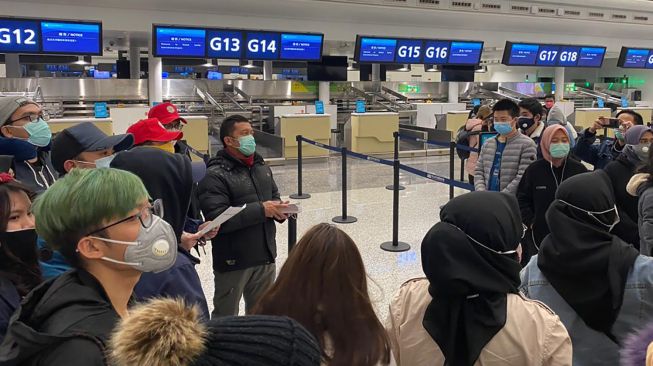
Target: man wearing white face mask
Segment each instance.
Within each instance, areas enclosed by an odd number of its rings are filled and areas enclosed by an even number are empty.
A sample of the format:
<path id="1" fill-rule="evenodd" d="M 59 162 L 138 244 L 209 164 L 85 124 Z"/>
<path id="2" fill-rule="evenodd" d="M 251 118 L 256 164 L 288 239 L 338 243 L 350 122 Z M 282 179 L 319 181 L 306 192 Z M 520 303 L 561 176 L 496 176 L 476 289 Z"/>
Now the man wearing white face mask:
<path id="1" fill-rule="evenodd" d="M 516 194 L 523 174 L 528 166 L 536 159 L 536 144 L 532 139 L 520 133 L 516 126 L 520 108 L 511 100 L 505 99 L 496 103 L 493 108 L 494 128 L 499 135 L 487 141 L 482 147 L 476 167 L 475 176 L 475 191 L 498 191 Z"/>
<path id="2" fill-rule="evenodd" d="M 162 272 L 171 267 L 177 258 L 176 238 L 172 227 L 158 216 L 157 209 L 150 204 L 148 193 L 140 179 L 132 173 L 114 169 L 74 169 L 39 197 L 33 206 L 38 234 L 64 255 L 74 269 L 40 286 L 28 294 L 9 325 L 7 334 L 0 348 L 0 364 L 41 365 L 84 365 L 95 366 L 106 365 L 106 344 L 116 323 L 127 314 L 134 287 L 144 272 Z"/>
<path id="3" fill-rule="evenodd" d="M 50 161 L 49 148 L 52 134 L 48 125 L 49 114 L 45 111 L 35 102 L 22 96 L 0 98 L 0 154 L 13 156 L 12 168 L 15 174 L 15 178 L 37 193 L 42 192 L 55 182 L 57 176 Z"/>
<path id="4" fill-rule="evenodd" d="M 56 135 L 52 142 L 52 162 L 59 175 L 63 176 L 75 168 L 104 168 L 108 167 L 114 154 L 132 147 L 134 143 L 134 137 L 130 134 L 125 134 L 108 136 L 91 122 L 84 122 L 69 128 L 65 129 Z"/>

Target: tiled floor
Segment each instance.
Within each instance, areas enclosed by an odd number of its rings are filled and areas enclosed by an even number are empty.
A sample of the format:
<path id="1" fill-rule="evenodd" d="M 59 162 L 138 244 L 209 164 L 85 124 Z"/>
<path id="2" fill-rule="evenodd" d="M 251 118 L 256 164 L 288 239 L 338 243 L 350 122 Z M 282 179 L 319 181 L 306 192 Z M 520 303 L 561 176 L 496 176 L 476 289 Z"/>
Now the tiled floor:
<path id="1" fill-rule="evenodd" d="M 401 172 L 401 184 L 408 188 L 400 193 L 399 240 L 411 244 L 411 250 L 403 253 L 389 253 L 380 249 L 380 244 L 392 239 L 392 191 L 386 190 L 385 186 L 392 183 L 392 168 L 366 161 L 349 160 L 349 214 L 358 218 L 358 223 L 338 226 L 352 237 L 359 247 L 370 280 L 369 284 L 370 294 L 380 318 L 385 321 L 388 302 L 403 282 L 411 278 L 422 276 L 420 256 L 420 244 L 424 234 L 439 220 L 439 207 L 448 201 L 448 186 Z M 298 219 L 298 236 L 314 225 L 323 222 L 329 222 L 341 213 L 341 197 L 340 188 L 341 174 L 339 158 L 330 158 L 306 164 L 304 172 L 304 191 L 312 195 L 311 199 L 299 201 L 303 210 Z M 440 175 L 449 175 L 448 157 L 429 157 L 425 158 L 402 159 L 402 163 Z M 282 196 L 286 197 L 296 191 L 296 165 L 272 167 Z M 203 257 L 203 261 L 198 267 L 210 309 L 213 292 L 213 280 L 210 255 Z M 287 257 L 287 224 L 277 225 L 278 269 Z M 455 189 L 458 196 L 466 191 Z M 245 311 L 241 303 L 241 314 Z"/>

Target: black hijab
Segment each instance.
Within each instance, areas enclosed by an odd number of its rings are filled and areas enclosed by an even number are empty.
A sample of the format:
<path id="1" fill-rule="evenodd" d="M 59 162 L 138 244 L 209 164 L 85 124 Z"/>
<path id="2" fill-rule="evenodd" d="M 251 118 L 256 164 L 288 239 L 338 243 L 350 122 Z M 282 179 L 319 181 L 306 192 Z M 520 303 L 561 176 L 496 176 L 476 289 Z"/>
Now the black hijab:
<path id="1" fill-rule="evenodd" d="M 607 335 L 617 342 L 610 332 L 622 305 L 625 283 L 629 272 L 639 253 L 636 249 L 609 232 L 609 227 L 616 219 L 615 211 L 590 216 L 588 213 L 568 205 L 570 204 L 587 211 L 600 212 L 612 209 L 615 204 L 614 194 L 608 175 L 603 170 L 577 175 L 564 181 L 557 190 L 556 199 L 545 214 L 551 233 L 543 240 L 538 257 L 538 266 L 553 287 L 584 321 L 588 326 Z"/>
<path id="2" fill-rule="evenodd" d="M 426 311 L 423 321 L 423 326 L 441 349 L 446 359 L 445 365 L 460 366 L 473 365 L 488 342 L 504 327 L 506 320 L 507 293 L 518 293 L 520 267 L 516 254 L 498 254 L 491 251 L 506 252 L 516 250 L 523 233 L 519 205 L 514 195 L 496 192 L 472 192 L 453 199 L 443 207 L 440 213 L 441 222 L 437 224 L 428 232 L 421 245 L 423 269 L 430 283 L 429 292 L 433 298 Z M 489 248 L 485 248 L 469 239 L 467 235 Z"/>

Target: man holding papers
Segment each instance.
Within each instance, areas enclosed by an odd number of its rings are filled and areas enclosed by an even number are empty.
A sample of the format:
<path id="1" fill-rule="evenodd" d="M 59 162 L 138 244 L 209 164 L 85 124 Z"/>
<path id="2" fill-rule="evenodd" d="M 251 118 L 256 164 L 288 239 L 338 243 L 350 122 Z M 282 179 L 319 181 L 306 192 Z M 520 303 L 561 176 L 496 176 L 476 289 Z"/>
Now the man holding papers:
<path id="1" fill-rule="evenodd" d="M 281 201 L 277 186 L 273 178 L 271 170 L 260 155 L 255 152 L 256 145 L 251 124 L 245 117 L 236 115 L 227 118 L 223 121 L 220 132 L 220 137 L 225 149 L 218 152 L 215 157 L 209 160 L 206 175 L 199 185 L 199 201 L 206 220 L 213 220 L 232 206 L 240 208 L 245 205 L 244 209 L 222 224 L 218 234 L 212 241 L 213 267 L 215 279 L 214 307 L 212 318 L 238 314 L 240 298 L 244 296 L 247 313 L 254 306 L 258 299 L 273 282 L 276 274 L 275 260 L 276 256 L 276 231 L 275 220 L 281 222 L 287 218 L 288 203 Z"/>

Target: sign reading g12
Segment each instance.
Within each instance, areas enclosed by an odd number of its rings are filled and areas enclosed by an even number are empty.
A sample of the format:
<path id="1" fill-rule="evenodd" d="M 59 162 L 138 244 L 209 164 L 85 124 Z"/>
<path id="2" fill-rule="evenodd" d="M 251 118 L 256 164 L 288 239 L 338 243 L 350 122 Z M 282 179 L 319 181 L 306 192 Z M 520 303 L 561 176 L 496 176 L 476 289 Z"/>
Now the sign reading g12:
<path id="1" fill-rule="evenodd" d="M 0 19 L 0 52 L 5 53 L 14 53 L 18 52 L 37 53 L 41 50 L 39 48 L 40 40 L 40 26 L 38 21 L 24 20 Z"/>

